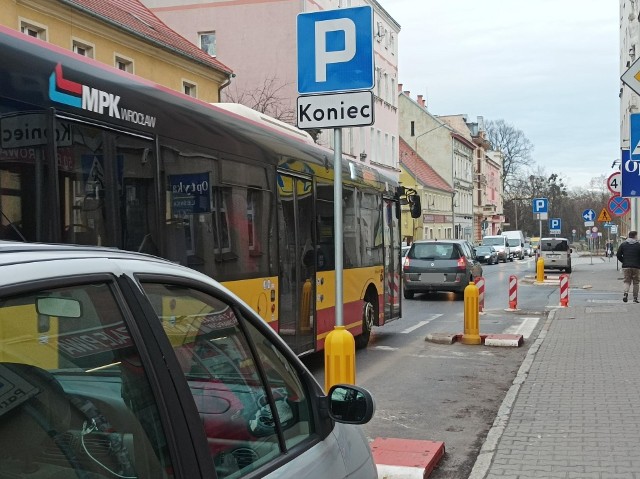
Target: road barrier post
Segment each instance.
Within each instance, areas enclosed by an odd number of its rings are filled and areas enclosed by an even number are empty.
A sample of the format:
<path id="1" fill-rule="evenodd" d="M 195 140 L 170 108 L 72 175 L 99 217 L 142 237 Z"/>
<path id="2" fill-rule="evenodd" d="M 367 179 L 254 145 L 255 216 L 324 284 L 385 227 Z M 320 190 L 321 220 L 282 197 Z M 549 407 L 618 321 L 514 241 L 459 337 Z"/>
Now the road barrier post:
<path id="1" fill-rule="evenodd" d="M 536 282 L 541 284 L 544 280 L 544 259 L 541 257 L 537 259 L 536 266 Z"/>
<path id="2" fill-rule="evenodd" d="M 518 283 L 517 278 L 514 274 L 509 277 L 509 309 L 513 310 L 517 309 L 517 285 Z"/>
<path id="3" fill-rule="evenodd" d="M 568 307 L 569 303 L 569 276 L 566 274 L 560 274 L 560 307 Z"/>
<path id="4" fill-rule="evenodd" d="M 485 279 L 482 276 L 475 278 L 475 283 L 478 288 L 479 294 L 479 301 L 478 299 L 479 307 L 479 312 L 483 312 L 484 308 L 485 283 Z"/>
<path id="5" fill-rule="evenodd" d="M 464 290 L 464 332 L 461 340 L 462 344 L 473 345 L 481 344 L 482 340 L 479 334 L 479 293 L 478 288 L 475 283 L 469 283 Z"/>

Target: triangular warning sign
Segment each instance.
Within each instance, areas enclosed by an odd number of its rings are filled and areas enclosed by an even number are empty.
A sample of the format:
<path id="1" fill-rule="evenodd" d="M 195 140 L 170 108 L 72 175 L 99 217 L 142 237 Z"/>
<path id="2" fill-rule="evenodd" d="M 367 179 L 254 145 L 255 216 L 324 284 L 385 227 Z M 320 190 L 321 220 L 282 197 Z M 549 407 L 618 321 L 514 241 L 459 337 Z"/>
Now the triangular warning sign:
<path id="1" fill-rule="evenodd" d="M 604 222 L 609 222 L 612 220 L 611 216 L 607 210 L 606 208 L 603 208 L 600 213 L 597 219 L 597 221 Z"/>

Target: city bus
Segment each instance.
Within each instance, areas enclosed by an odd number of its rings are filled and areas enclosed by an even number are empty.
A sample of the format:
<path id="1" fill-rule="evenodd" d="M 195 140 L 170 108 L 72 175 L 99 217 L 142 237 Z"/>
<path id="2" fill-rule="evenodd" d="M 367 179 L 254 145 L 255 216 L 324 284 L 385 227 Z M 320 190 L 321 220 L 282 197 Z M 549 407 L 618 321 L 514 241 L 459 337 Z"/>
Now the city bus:
<path id="1" fill-rule="evenodd" d="M 315 144 L 307 133 L 256 112 L 236 106 L 208 104 L 18 32 L 0 26 L 0 239 L 108 246 L 161 256 L 214 277 L 246 302 L 300 355 L 321 350 L 335 322 L 334 203 L 333 151 Z M 400 288 L 401 255 L 400 200 L 403 190 L 391 176 L 346 158 L 342 163 L 344 324 L 360 348 L 366 346 L 373 328 L 401 317 Z M 169 300 L 163 307 L 168 317 L 176 305 Z"/>

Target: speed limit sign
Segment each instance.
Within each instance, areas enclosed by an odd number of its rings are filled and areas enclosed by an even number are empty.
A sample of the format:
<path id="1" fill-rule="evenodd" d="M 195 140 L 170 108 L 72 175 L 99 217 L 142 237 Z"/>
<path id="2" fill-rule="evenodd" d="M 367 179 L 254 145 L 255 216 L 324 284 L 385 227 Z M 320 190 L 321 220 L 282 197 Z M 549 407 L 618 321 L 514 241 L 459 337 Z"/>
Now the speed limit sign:
<path id="1" fill-rule="evenodd" d="M 615 195 L 619 196 L 621 192 L 621 173 L 622 172 L 618 171 L 613 173 L 608 177 L 607 182 L 607 186 L 610 191 Z"/>

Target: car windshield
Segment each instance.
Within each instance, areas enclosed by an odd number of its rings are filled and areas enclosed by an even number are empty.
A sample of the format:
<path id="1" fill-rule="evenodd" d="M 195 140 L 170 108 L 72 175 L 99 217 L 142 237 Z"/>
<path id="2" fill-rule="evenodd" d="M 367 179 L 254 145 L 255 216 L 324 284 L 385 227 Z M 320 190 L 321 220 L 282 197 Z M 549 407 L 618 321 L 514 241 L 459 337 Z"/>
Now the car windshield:
<path id="1" fill-rule="evenodd" d="M 497 237 L 495 238 L 484 238 L 482 242 L 486 245 L 504 245 L 504 239 L 502 238 Z"/>
<path id="2" fill-rule="evenodd" d="M 423 244 L 415 244 L 412 252 L 409 253 L 409 258 L 418 259 L 457 259 L 461 256 L 454 244 L 434 243 L 427 243 Z"/>
<path id="3" fill-rule="evenodd" d="M 561 252 L 568 251 L 569 248 L 566 240 L 550 239 L 541 240 L 541 251 L 550 251 Z"/>

